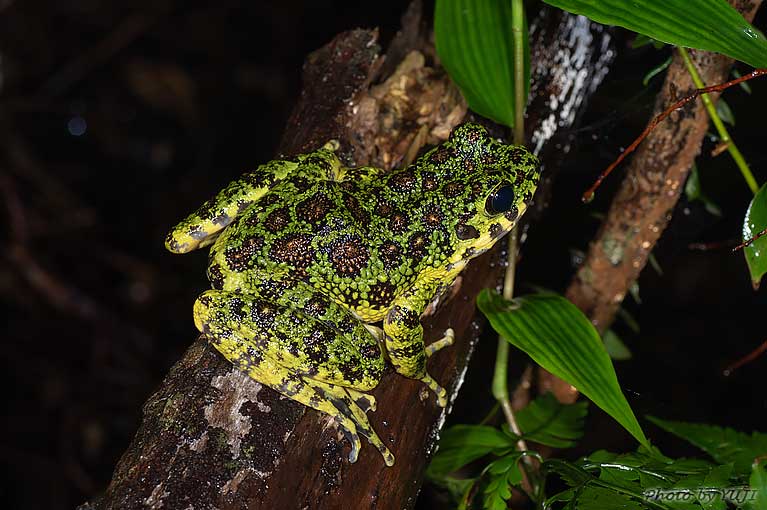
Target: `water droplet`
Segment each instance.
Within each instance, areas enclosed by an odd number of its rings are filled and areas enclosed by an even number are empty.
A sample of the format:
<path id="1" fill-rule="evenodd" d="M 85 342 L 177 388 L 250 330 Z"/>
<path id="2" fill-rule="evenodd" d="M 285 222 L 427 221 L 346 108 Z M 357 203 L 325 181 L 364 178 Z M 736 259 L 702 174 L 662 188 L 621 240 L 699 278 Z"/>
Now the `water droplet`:
<path id="1" fill-rule="evenodd" d="M 81 136 L 86 133 L 87 129 L 87 123 L 83 117 L 79 116 L 74 116 L 68 121 L 67 126 L 68 131 L 71 135 L 76 136 Z"/>
<path id="2" fill-rule="evenodd" d="M 758 35 L 754 30 L 749 27 L 747 27 L 743 30 L 747 37 L 754 39 L 758 39 Z"/>

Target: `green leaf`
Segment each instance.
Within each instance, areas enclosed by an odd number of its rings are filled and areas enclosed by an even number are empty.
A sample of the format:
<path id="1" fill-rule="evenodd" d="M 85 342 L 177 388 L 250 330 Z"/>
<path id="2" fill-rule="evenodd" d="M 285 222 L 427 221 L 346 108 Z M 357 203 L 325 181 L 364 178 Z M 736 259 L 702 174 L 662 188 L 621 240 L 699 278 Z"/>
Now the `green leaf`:
<path id="1" fill-rule="evenodd" d="M 747 210 L 742 229 L 743 241 L 745 242 L 753 238 L 767 227 L 767 185 L 765 183 L 753 198 Z M 767 236 L 763 236 L 757 239 L 743 250 L 750 273 L 754 288 L 757 289 L 764 274 L 767 273 Z"/>
<path id="2" fill-rule="evenodd" d="M 621 26 L 670 44 L 722 53 L 755 67 L 767 67 L 767 39 L 724 0 L 633 0 L 629 3 L 625 0 L 543 0 L 549 4 L 576 14 L 582 14 L 599 23 Z"/>
<path id="3" fill-rule="evenodd" d="M 571 488 L 555 494 L 544 501 L 542 507 L 547 509 L 550 508 L 554 508 L 554 503 L 564 502 L 568 502 L 567 506 L 562 507 L 561 506 L 562 510 L 571 510 L 574 508 L 574 504 L 571 503 L 576 497 L 579 492 L 577 489 Z M 558 505 L 556 508 L 560 508 Z"/>
<path id="4" fill-rule="evenodd" d="M 657 49 L 662 49 L 665 45 L 664 43 L 656 40 L 643 34 L 637 34 L 631 44 L 631 49 L 637 49 L 647 45 L 651 44 Z"/>
<path id="5" fill-rule="evenodd" d="M 488 485 L 485 490 L 484 508 L 492 510 L 505 510 L 507 507 L 507 502 L 511 495 L 510 487 L 520 484 L 523 477 L 518 462 L 521 456 L 521 452 L 517 452 L 497 460 L 493 462 L 486 468 L 486 472 L 491 476 Z"/>
<path id="6" fill-rule="evenodd" d="M 448 491 L 453 501 L 462 502 L 470 492 L 473 486 L 477 482 L 477 478 L 471 478 L 461 479 L 448 476 L 441 478 L 431 478 L 432 482 Z"/>
<path id="7" fill-rule="evenodd" d="M 514 95 L 513 64 L 514 48 L 511 26 L 511 5 L 509 1 L 487 0 L 436 0 L 434 25 L 436 49 L 442 64 L 462 92 L 472 110 L 499 123 L 514 127 Z M 530 55 L 527 35 L 527 25 L 525 22 L 524 64 L 526 88 L 524 97 L 528 97 L 530 77 Z"/>
<path id="8" fill-rule="evenodd" d="M 767 434 L 755 432 L 750 436 L 732 429 L 710 425 L 664 420 L 656 417 L 646 416 L 649 420 L 669 432 L 689 442 L 709 454 L 713 459 L 722 464 L 733 462 L 734 466 L 734 473 L 739 476 L 750 472 L 753 460 L 757 457 L 767 454 Z"/>
<path id="9" fill-rule="evenodd" d="M 702 507 L 713 510 L 724 510 L 719 489 L 728 487 L 729 476 L 732 470 L 732 464 L 717 466 L 710 462 L 698 459 L 683 459 L 672 460 L 655 451 L 641 451 L 644 447 L 640 447 L 640 451 L 617 455 L 604 451 L 598 451 L 579 461 L 583 469 L 592 474 L 595 469 L 600 470 L 599 479 L 605 487 L 625 494 L 644 495 L 644 502 L 648 508 L 661 509 L 668 508 L 698 510 Z M 646 508 L 643 506 L 635 505 L 626 508 Z M 721 502 L 716 502 L 717 496 Z"/>
<path id="10" fill-rule="evenodd" d="M 465 465 L 490 453 L 501 453 L 515 447 L 515 440 L 494 427 L 479 425 L 457 425 L 446 430 L 442 433 L 439 444 L 439 449 L 432 460 L 427 472 L 428 477 L 435 479 L 441 478 Z"/>
<path id="11" fill-rule="evenodd" d="M 535 399 L 527 406 L 516 413 L 516 418 L 524 438 L 546 445 L 558 448 L 566 448 L 573 447 L 582 436 L 585 417 L 587 413 L 587 402 L 581 402 L 570 404 L 562 404 L 549 392 Z"/>
<path id="12" fill-rule="evenodd" d="M 584 485 L 593 479 L 591 475 L 581 467 L 570 462 L 555 458 L 551 458 L 544 461 L 542 468 L 543 473 L 556 473 L 571 487 L 576 487 Z"/>
<path id="13" fill-rule="evenodd" d="M 702 487 L 711 490 L 706 490 L 698 499 L 705 510 L 726 510 L 727 505 L 718 490 L 727 487 L 733 467 L 731 463 L 713 467 L 710 472 L 705 476 Z"/>
<path id="14" fill-rule="evenodd" d="M 676 492 L 680 497 L 667 503 L 673 508 L 680 509 L 700 510 L 699 500 L 700 490 L 703 484 L 706 473 L 696 473 L 682 478 L 668 489 Z"/>
<path id="15" fill-rule="evenodd" d="M 754 500 L 749 503 L 749 508 L 753 510 L 763 510 L 767 509 L 767 461 L 762 461 L 753 464 L 752 472 L 749 483 L 751 489 L 755 491 Z"/>
<path id="16" fill-rule="evenodd" d="M 612 510 L 641 509 L 646 507 L 640 505 L 637 501 L 632 499 L 628 496 L 616 491 L 606 488 L 592 486 L 588 486 L 578 493 L 575 506 L 579 510 Z"/>
<path id="17" fill-rule="evenodd" d="M 650 445 L 621 390 L 612 364 L 598 333 L 582 312 L 565 298 L 554 294 L 534 294 L 507 301 L 495 292 L 485 289 L 478 296 L 478 306 L 487 317 L 494 329 L 511 343 L 526 353 L 543 368 L 571 384 L 617 421 L 643 445 Z"/>
<path id="18" fill-rule="evenodd" d="M 637 471 L 625 469 L 612 469 L 602 468 L 600 473 L 599 478 L 613 486 L 633 490 L 638 487 L 639 479 L 639 472 Z"/>
<path id="19" fill-rule="evenodd" d="M 611 329 L 606 331 L 603 337 L 603 341 L 605 348 L 611 359 L 619 361 L 624 361 L 632 358 L 632 354 L 619 336 Z"/>

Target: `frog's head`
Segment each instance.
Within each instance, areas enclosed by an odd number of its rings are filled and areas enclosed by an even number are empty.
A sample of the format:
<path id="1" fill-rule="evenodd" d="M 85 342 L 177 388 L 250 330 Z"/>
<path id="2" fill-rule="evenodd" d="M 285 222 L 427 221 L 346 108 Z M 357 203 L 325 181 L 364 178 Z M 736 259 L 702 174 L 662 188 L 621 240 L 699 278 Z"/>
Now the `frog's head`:
<path id="1" fill-rule="evenodd" d="M 442 187 L 442 194 L 453 213 L 452 230 L 453 253 L 451 263 L 473 258 L 487 250 L 512 229 L 531 201 L 540 177 L 540 165 L 538 160 L 525 146 L 504 144 L 491 137 L 484 127 L 470 123 L 459 126 L 452 132 L 448 141 L 437 149 L 432 157 L 440 158 L 439 153 L 445 151 L 452 156 L 446 162 L 451 168 L 445 173 L 452 176 Z M 457 181 L 463 186 L 461 192 L 451 190 Z"/>

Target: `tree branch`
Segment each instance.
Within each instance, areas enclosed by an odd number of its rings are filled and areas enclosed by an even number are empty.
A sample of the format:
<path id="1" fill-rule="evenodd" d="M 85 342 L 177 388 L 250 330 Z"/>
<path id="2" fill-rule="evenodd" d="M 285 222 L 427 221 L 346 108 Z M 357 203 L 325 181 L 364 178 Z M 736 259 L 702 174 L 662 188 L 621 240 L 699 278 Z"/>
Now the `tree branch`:
<path id="1" fill-rule="evenodd" d="M 411 508 L 446 412 L 438 407 L 419 382 L 400 377 L 390 369 L 374 392 L 379 410 L 370 414 L 372 426 L 391 447 L 398 464 L 388 469 L 375 449 L 364 443 L 358 462 L 351 466 L 347 460 L 349 446 L 329 417 L 308 409 L 255 382 L 234 369 L 199 337 L 145 404 L 143 423 L 116 468 L 113 479 L 104 496 L 81 508 L 207 508 L 230 509 L 257 508 Z M 357 30 L 341 34 L 326 46 L 309 56 L 304 69 L 304 90 L 285 131 L 280 148 L 286 154 L 300 153 L 333 138 L 340 140 L 347 164 L 375 164 L 389 169 L 410 157 L 419 145 L 441 141 L 465 115 L 466 107 L 442 70 L 425 64 L 435 58 L 420 17 L 420 4 L 415 2 L 404 18 L 403 31 L 393 40 L 386 65 L 381 64 L 375 31 Z M 472 263 L 451 291 L 452 297 L 423 318 L 427 343 L 440 337 L 449 325 L 456 331 L 456 344 L 429 360 L 429 372 L 455 396 L 479 332 L 473 301 L 481 288 L 497 286 L 502 267 L 497 253 L 489 253 Z M 564 46 L 563 51 L 580 51 L 585 58 L 567 64 L 592 73 L 604 60 L 597 56 L 604 41 L 602 30 L 589 33 L 593 26 L 573 23 L 574 17 L 547 9 L 538 21 L 537 49 Z M 549 81 L 554 65 L 535 74 L 541 94 L 550 95 L 564 87 L 578 109 L 594 87 L 577 87 L 573 81 Z M 558 108 L 572 107 L 570 102 L 557 102 L 553 108 L 543 105 L 529 128 L 537 133 L 545 119 L 564 115 Z M 574 120 L 569 119 L 537 138 L 542 143 Z M 578 50 L 569 46 L 574 26 L 581 30 Z"/>
<path id="2" fill-rule="evenodd" d="M 587 255 L 566 292 L 566 296 L 590 318 L 600 332 L 607 331 L 631 285 L 637 280 L 658 240 L 668 224 L 708 128 L 709 118 L 702 102 L 695 101 L 671 115 L 650 134 L 637 151 L 630 163 L 623 181 L 596 236 L 590 245 Z M 651 118 L 655 117 L 668 105 L 688 94 L 696 88 L 679 54 L 676 51 Z M 733 60 L 722 55 L 699 51 L 690 51 L 691 57 L 706 85 L 713 85 L 727 80 Z M 572 401 L 578 396 L 568 384 L 546 373 L 541 376 L 542 385 L 553 390 L 562 401 Z M 731 4 L 750 22 L 753 18 L 762 0 L 730 0 Z M 719 94 L 711 94 L 714 101 Z"/>

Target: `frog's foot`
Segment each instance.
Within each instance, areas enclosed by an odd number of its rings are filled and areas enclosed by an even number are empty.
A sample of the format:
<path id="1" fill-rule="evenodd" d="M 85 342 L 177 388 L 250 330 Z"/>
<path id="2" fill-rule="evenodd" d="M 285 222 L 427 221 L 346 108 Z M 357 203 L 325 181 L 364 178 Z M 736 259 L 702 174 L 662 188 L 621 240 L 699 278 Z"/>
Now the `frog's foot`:
<path id="1" fill-rule="evenodd" d="M 430 357 L 435 353 L 440 350 L 453 344 L 454 343 L 455 335 L 453 328 L 448 328 L 445 332 L 443 338 L 434 342 L 424 348 L 427 356 Z"/>
<path id="2" fill-rule="evenodd" d="M 440 407 L 446 407 L 447 403 L 447 391 L 442 387 L 427 373 L 425 376 L 419 379 L 422 382 L 431 390 L 434 392 L 437 398 L 437 402 Z"/>
<path id="3" fill-rule="evenodd" d="M 440 350 L 453 344 L 455 337 L 454 331 L 452 328 L 448 328 L 442 338 L 425 347 L 425 352 L 427 357 L 431 357 L 435 353 Z M 447 403 L 447 393 L 445 389 L 438 384 L 430 375 L 426 374 L 424 378 L 419 379 L 426 384 L 428 388 L 432 390 L 436 394 L 437 402 L 440 407 L 446 407 Z"/>
<path id="4" fill-rule="evenodd" d="M 395 458 L 372 428 L 363 409 L 357 404 L 355 395 L 363 395 L 355 390 L 334 385 L 311 379 L 309 383 L 315 386 L 338 411 L 334 417 L 344 429 L 348 429 L 348 422 L 351 421 L 359 434 L 366 438 L 370 444 L 377 448 L 383 457 L 387 466 L 393 466 Z M 350 462 L 356 462 L 356 454 L 354 444 L 349 456 Z M 371 398 L 373 406 L 376 401 L 369 395 L 364 396 Z M 358 444 L 360 439 L 354 438 Z"/>
<path id="5" fill-rule="evenodd" d="M 392 466 L 395 461 L 394 457 L 372 428 L 364 411 L 357 404 L 356 399 L 351 393 L 363 395 L 353 390 L 304 377 L 299 377 L 292 380 L 297 382 L 284 384 L 274 389 L 292 399 L 332 416 L 341 429 L 351 446 L 348 458 L 350 463 L 356 463 L 361 447 L 360 435 L 366 438 L 370 444 L 377 448 L 383 457 L 386 466 Z M 365 395 L 370 398 L 375 406 L 373 397 Z"/>
<path id="6" fill-rule="evenodd" d="M 327 398 L 324 386 L 315 381 L 301 378 L 300 391 L 296 392 L 291 391 L 290 387 L 274 388 L 281 393 L 296 401 L 332 416 L 341 429 L 344 435 L 349 442 L 351 447 L 348 457 L 350 463 L 354 463 L 357 461 L 361 445 L 358 428 L 350 410 Z"/>
<path id="7" fill-rule="evenodd" d="M 358 406 L 365 412 L 371 411 L 375 411 L 377 407 L 376 399 L 371 395 L 357 391 L 351 388 L 346 387 L 346 390 Z"/>

